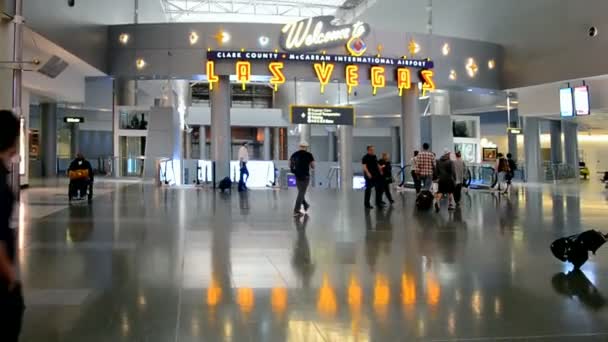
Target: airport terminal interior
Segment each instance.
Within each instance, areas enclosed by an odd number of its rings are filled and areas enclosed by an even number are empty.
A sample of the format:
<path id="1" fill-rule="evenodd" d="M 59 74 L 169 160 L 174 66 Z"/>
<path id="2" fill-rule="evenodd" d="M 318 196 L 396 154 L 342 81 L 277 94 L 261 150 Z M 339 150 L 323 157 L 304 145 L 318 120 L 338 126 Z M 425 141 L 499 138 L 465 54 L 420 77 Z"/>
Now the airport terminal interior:
<path id="1" fill-rule="evenodd" d="M 608 202 L 608 95 L 606 1 L 527 0 L 0 0 L 0 123 L 16 117 L 16 157 L 0 159 L 8 173 L 0 197 L 14 193 L 14 213 L 0 227 L 0 341 L 50 342 L 333 341 L 608 341 L 608 257 L 606 217 Z M 13 241 L 16 247 L 14 262 L 7 254 Z M 23 299 L 25 310 L 13 303 Z"/>

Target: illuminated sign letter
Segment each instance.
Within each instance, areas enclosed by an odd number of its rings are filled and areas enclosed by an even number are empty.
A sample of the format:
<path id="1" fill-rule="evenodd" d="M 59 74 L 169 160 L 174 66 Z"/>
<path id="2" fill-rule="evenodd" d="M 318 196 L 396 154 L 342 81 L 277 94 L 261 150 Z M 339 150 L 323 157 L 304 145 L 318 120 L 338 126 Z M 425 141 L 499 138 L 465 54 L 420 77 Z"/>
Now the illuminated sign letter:
<path id="1" fill-rule="evenodd" d="M 411 81 L 410 70 L 406 68 L 398 68 L 397 71 L 397 84 L 399 91 L 399 96 L 402 96 L 404 88 L 405 89 L 410 89 L 411 87 Z"/>
<path id="2" fill-rule="evenodd" d="M 351 94 L 353 88 L 358 86 L 359 84 L 359 76 L 358 71 L 359 69 L 357 65 L 347 65 L 345 70 L 346 78 L 346 83 L 348 87 L 348 94 Z"/>
<path id="3" fill-rule="evenodd" d="M 379 88 L 384 88 L 386 85 L 385 71 L 384 67 L 378 66 L 372 66 L 370 72 L 371 72 L 371 76 L 370 78 L 373 89 L 373 95 L 376 95 L 378 87 Z"/>
<path id="4" fill-rule="evenodd" d="M 272 79 L 271 77 L 270 82 L 274 87 L 274 88 L 275 93 L 278 89 L 278 86 L 284 84 L 286 80 L 284 74 L 282 70 L 284 66 L 284 62 L 270 62 L 268 68 L 272 75 Z"/>
<path id="5" fill-rule="evenodd" d="M 209 90 L 212 91 L 213 89 L 213 85 L 219 81 L 219 76 L 215 75 L 215 71 L 214 65 L 215 67 L 214 61 L 207 61 L 206 65 L 206 69 L 207 77 L 209 84 Z"/>
<path id="6" fill-rule="evenodd" d="M 433 79 L 434 73 L 432 70 L 422 70 L 420 73 L 421 77 L 423 80 L 422 90 L 423 92 L 422 94 L 424 97 L 427 91 L 436 89 L 436 87 Z"/>
<path id="7" fill-rule="evenodd" d="M 246 83 L 250 82 L 251 76 L 251 63 L 247 61 L 240 61 L 236 63 L 236 71 L 237 79 L 242 85 L 242 89 L 245 90 L 246 88 Z"/>
<path id="8" fill-rule="evenodd" d="M 314 63 L 314 69 L 319 80 L 321 85 L 321 93 L 324 93 L 325 87 L 330 81 L 334 69 L 334 65 L 323 62 L 322 64 L 318 63 Z"/>

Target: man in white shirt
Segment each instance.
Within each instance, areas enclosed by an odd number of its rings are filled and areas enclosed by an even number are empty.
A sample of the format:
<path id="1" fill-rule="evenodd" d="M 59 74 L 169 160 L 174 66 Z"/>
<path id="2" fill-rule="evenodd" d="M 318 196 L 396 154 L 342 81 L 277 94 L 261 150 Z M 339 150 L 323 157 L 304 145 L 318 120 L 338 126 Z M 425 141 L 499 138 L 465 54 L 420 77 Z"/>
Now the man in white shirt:
<path id="1" fill-rule="evenodd" d="M 247 189 L 246 185 L 245 174 L 249 179 L 249 173 L 246 165 L 249 159 L 248 142 L 245 142 L 240 148 L 238 154 L 239 161 L 240 167 L 240 176 L 239 180 L 238 191 L 244 191 Z"/>

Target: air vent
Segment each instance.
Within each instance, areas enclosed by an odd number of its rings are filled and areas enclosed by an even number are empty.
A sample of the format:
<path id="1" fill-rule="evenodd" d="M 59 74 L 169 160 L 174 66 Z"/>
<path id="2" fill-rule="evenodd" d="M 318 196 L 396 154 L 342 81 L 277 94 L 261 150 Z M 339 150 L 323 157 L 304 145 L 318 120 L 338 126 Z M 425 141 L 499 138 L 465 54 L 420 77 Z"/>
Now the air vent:
<path id="1" fill-rule="evenodd" d="M 60 74 L 70 65 L 59 57 L 54 55 L 37 71 L 40 73 L 54 79 Z"/>

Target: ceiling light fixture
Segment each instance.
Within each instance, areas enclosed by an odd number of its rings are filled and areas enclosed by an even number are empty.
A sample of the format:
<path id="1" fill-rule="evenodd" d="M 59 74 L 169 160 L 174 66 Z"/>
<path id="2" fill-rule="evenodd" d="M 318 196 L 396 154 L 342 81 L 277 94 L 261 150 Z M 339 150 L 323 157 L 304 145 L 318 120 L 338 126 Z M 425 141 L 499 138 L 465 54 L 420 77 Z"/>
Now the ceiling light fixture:
<path id="1" fill-rule="evenodd" d="M 231 37 L 229 33 L 224 31 L 222 32 L 221 33 L 221 41 L 222 43 L 226 43 L 230 41 Z"/>
<path id="2" fill-rule="evenodd" d="M 478 72 L 479 69 L 477 64 L 476 63 L 476 62 L 472 57 L 468 59 L 466 64 L 465 67 L 467 71 L 467 73 L 471 78 L 475 77 Z"/>
<path id="3" fill-rule="evenodd" d="M 421 48 L 419 44 L 413 39 L 411 39 L 408 45 L 408 49 L 412 58 L 414 56 L 417 54 L 421 51 Z"/>
<path id="4" fill-rule="evenodd" d="M 129 34 L 125 33 L 123 33 L 119 35 L 119 41 L 122 45 L 126 45 L 128 42 L 130 38 Z"/>
<path id="5" fill-rule="evenodd" d="M 453 81 L 457 80 L 457 75 L 456 71 L 452 69 L 449 74 L 449 79 Z"/>
<path id="6" fill-rule="evenodd" d="M 445 43 L 442 48 L 442 54 L 445 56 L 449 55 L 450 51 L 450 47 L 448 43 Z"/>
<path id="7" fill-rule="evenodd" d="M 496 64 L 495 60 L 494 59 L 490 59 L 488 62 L 488 69 L 492 70 L 493 69 L 495 68 Z"/>
<path id="8" fill-rule="evenodd" d="M 142 69 L 146 66 L 146 63 L 144 59 L 142 58 L 138 58 L 136 61 L 136 65 L 137 69 L 141 70 Z"/>
<path id="9" fill-rule="evenodd" d="M 193 32 L 190 33 L 189 38 L 190 45 L 195 45 L 198 41 L 199 37 L 197 33 L 193 31 Z"/>
<path id="10" fill-rule="evenodd" d="M 260 36 L 258 40 L 259 44 L 264 47 L 268 45 L 270 40 L 269 37 L 265 36 Z"/>

